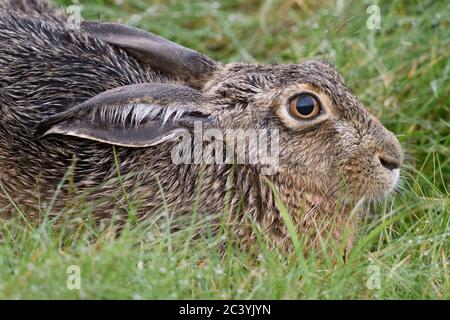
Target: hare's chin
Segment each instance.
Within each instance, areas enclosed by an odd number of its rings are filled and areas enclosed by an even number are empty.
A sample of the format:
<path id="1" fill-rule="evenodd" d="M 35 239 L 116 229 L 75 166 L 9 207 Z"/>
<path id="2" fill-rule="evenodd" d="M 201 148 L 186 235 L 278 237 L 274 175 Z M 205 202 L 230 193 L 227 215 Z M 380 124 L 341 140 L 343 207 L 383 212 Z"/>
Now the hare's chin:
<path id="1" fill-rule="evenodd" d="M 381 189 L 381 194 L 377 196 L 375 196 L 375 199 L 382 199 L 391 195 L 396 189 L 400 179 L 400 169 L 393 169 L 390 173 L 390 179 L 389 184 L 385 186 L 385 187 L 382 191 Z"/>

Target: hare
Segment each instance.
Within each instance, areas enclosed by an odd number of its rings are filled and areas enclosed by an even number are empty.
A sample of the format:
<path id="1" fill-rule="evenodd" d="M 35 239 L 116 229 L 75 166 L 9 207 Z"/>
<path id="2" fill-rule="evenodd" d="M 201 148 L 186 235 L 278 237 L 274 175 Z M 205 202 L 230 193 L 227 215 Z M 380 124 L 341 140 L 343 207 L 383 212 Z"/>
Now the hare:
<path id="1" fill-rule="evenodd" d="M 115 213 L 125 220 L 129 203 L 136 203 L 138 219 L 145 219 L 168 209 L 179 217 L 190 217 L 194 209 L 200 214 L 211 217 L 211 225 L 216 225 L 221 215 L 228 215 L 232 232 L 244 247 L 250 247 L 256 238 L 255 224 L 274 246 L 288 249 L 293 246 L 283 216 L 284 206 L 299 234 L 309 238 L 308 246 L 316 246 L 322 235 L 331 235 L 337 241 L 343 241 L 344 229 L 357 223 L 351 213 L 354 204 L 363 199 L 379 199 L 392 193 L 398 182 L 403 153 L 397 138 L 380 123 L 347 88 L 341 75 L 329 63 L 314 60 L 293 64 L 268 65 L 240 63 L 222 64 L 202 54 L 142 30 L 114 23 L 83 21 L 79 29 L 69 28 L 62 15 L 54 13 L 50 7 L 40 5 L 31 10 L 0 6 L 0 147 L 1 216 L 8 217 L 21 210 L 31 218 L 51 205 L 51 214 L 65 212 L 68 201 L 81 196 L 91 205 L 97 219 L 108 219 Z M 243 161 L 236 145 L 251 139 L 241 134 L 267 131 L 266 143 L 278 144 L 277 153 L 264 163 Z M 228 133 L 194 143 L 192 138 L 198 128 Z M 208 159 L 203 151 L 213 143 L 229 153 L 228 161 L 215 150 Z M 192 156 L 180 159 L 173 156 L 181 150 Z M 249 143 L 240 152 L 254 152 Z M 65 179 L 70 170 L 71 179 Z"/>

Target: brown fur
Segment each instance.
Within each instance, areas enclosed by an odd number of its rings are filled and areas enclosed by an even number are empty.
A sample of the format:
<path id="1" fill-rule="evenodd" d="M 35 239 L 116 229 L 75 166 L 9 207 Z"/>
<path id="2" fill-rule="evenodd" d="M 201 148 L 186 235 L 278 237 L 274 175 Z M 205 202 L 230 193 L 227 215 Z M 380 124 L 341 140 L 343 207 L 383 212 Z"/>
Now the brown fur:
<path id="1" fill-rule="evenodd" d="M 394 174 L 380 163 L 380 157 L 399 167 L 403 160 L 402 150 L 395 136 L 370 114 L 345 85 L 342 78 L 328 62 L 312 61 L 287 65 L 260 65 L 237 63 L 226 65 L 217 64 L 213 73 L 195 83 L 207 103 L 203 106 L 214 126 L 221 129 L 278 129 L 280 133 L 280 171 L 272 176 L 261 175 L 261 168 L 255 165 L 174 165 L 171 160 L 171 150 L 177 142 L 169 141 L 147 148 L 115 147 L 124 185 L 119 183 L 111 145 L 77 137 L 52 135 L 37 140 L 34 135 L 36 125 L 47 118 L 67 110 L 100 93 L 117 87 L 142 83 L 165 83 L 180 84 L 180 80 L 151 68 L 125 51 L 113 46 L 83 31 L 67 29 L 62 18 L 48 19 L 38 10 L 20 8 L 15 12 L 0 5 L 0 39 L 3 45 L 0 49 L 0 179 L 3 190 L 0 194 L 1 216 L 18 214 L 9 197 L 30 217 L 38 215 L 40 205 L 47 208 L 67 170 L 72 170 L 71 179 L 63 183 L 51 213 L 56 214 L 63 209 L 68 215 L 67 203 L 82 195 L 95 209 L 95 215 L 100 219 L 111 217 L 114 211 L 126 219 L 127 200 L 138 204 L 138 217 L 143 219 L 165 210 L 164 202 L 168 202 L 170 211 L 181 217 L 190 215 L 198 193 L 199 214 L 215 216 L 210 225 L 218 225 L 219 213 L 228 215 L 236 238 L 245 246 L 250 247 L 256 237 L 251 225 L 255 223 L 273 245 L 289 248 L 291 244 L 288 232 L 282 217 L 273 187 L 286 207 L 300 235 L 309 236 L 311 246 L 318 245 L 320 237 L 330 235 L 339 242 L 347 225 L 352 230 L 356 222 L 350 214 L 352 206 L 362 198 L 376 199 L 388 195 L 395 187 Z M 319 122 L 296 122 L 285 115 L 286 102 L 292 95 L 303 90 L 313 91 L 321 100 L 327 116 Z M 127 198 L 122 191 L 122 187 L 128 192 Z"/>

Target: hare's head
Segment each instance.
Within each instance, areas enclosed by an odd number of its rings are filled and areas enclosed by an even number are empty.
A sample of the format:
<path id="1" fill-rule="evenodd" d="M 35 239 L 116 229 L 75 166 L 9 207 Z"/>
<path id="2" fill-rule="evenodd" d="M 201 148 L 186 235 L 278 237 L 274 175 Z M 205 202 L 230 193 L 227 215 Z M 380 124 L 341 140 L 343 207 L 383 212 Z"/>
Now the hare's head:
<path id="1" fill-rule="evenodd" d="M 218 123 L 226 127 L 237 127 L 261 129 L 278 129 L 280 138 L 280 152 L 279 159 L 280 173 L 303 180 L 306 186 L 322 193 L 334 192 L 341 187 L 345 187 L 346 195 L 356 199 L 365 196 L 373 199 L 387 194 L 395 188 L 399 178 L 399 169 L 403 160 L 403 153 L 397 138 L 381 124 L 377 118 L 370 114 L 345 85 L 342 77 L 330 64 L 319 61 L 308 61 L 300 64 L 282 65 L 265 65 L 231 64 L 226 66 L 212 77 L 205 85 L 204 91 L 209 97 L 210 103 L 220 106 L 214 114 L 219 118 Z"/>
<path id="2" fill-rule="evenodd" d="M 278 174 L 290 181 L 297 180 L 307 191 L 323 194 L 334 194 L 345 189 L 347 198 L 353 200 L 366 196 L 372 199 L 388 194 L 394 189 L 399 178 L 399 169 L 403 160 L 402 150 L 395 136 L 390 132 L 372 115 L 364 107 L 345 85 L 343 79 L 331 65 L 318 61 L 287 65 L 219 64 L 201 54 L 140 30 L 115 24 L 89 23 L 83 24 L 83 29 L 95 37 L 127 51 L 154 69 L 159 70 L 167 76 L 170 83 L 150 83 L 127 86 L 110 90 L 64 112 L 48 118 L 41 123 L 38 133 L 44 135 L 55 133 L 76 136 L 122 146 L 145 148 L 159 144 L 172 138 L 179 130 L 193 130 L 195 122 L 200 122 L 208 128 L 229 129 L 277 130 L 279 141 Z M 298 188 L 298 184 L 287 182 L 291 188 Z"/>

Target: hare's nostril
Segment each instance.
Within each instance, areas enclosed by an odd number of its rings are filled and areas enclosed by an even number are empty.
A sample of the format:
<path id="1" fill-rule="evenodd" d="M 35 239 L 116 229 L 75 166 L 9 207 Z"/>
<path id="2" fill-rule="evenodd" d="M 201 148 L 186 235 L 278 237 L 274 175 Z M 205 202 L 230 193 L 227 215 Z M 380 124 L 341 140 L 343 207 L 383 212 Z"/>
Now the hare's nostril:
<path id="1" fill-rule="evenodd" d="M 399 169 L 400 167 L 400 162 L 393 159 L 389 159 L 379 156 L 380 163 L 386 168 L 389 170 Z"/>

